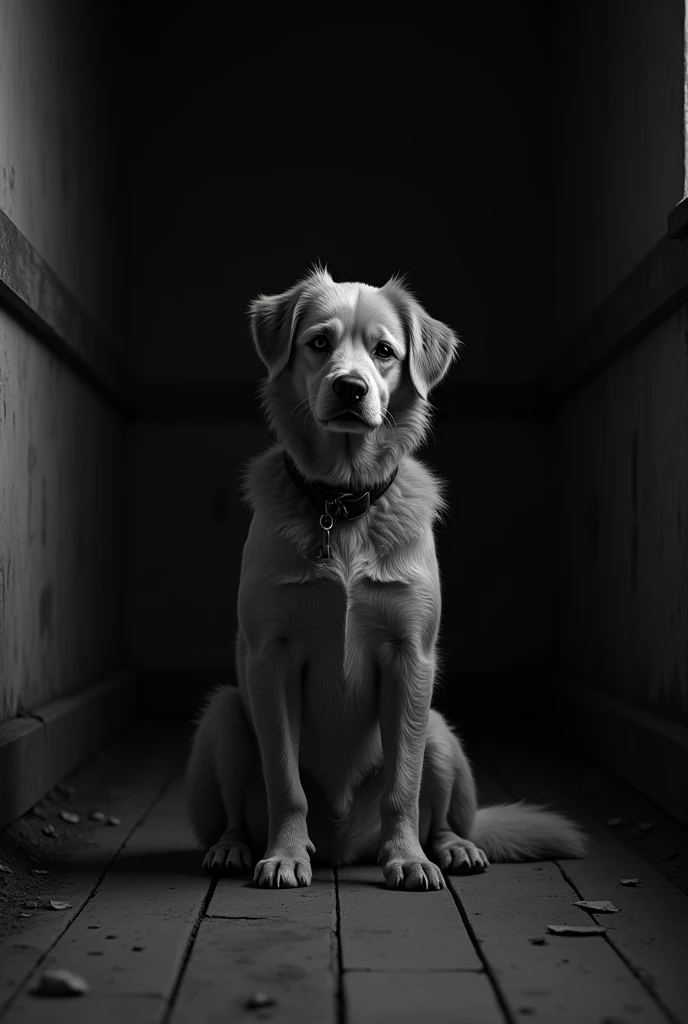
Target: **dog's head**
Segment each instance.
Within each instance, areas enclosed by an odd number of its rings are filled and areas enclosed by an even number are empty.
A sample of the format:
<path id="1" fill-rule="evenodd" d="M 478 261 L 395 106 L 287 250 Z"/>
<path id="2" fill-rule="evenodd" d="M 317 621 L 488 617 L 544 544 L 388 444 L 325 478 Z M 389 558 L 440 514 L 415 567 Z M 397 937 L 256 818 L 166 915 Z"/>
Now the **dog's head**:
<path id="1" fill-rule="evenodd" d="M 363 283 L 335 283 L 327 271 L 316 269 L 284 294 L 257 297 L 251 305 L 252 334 L 257 351 L 269 374 L 263 386 L 263 403 L 274 431 L 305 469 L 303 451 L 310 450 L 312 472 L 325 449 L 329 452 L 329 466 L 340 455 L 340 479 L 358 478 L 362 457 L 371 470 L 376 448 L 395 449 L 397 456 L 420 445 L 429 424 L 428 394 L 443 379 L 458 351 L 459 341 L 449 327 L 430 317 L 397 277 L 379 289 Z"/>

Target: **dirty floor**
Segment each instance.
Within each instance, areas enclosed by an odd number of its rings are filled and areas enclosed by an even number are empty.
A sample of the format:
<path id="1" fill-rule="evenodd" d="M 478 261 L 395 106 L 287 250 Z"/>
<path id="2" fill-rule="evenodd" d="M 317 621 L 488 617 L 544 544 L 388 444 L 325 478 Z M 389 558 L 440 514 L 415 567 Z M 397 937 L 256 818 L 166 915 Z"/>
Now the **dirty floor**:
<path id="1" fill-rule="evenodd" d="M 0 837 L 0 1020 L 3 1024 L 104 1022 L 180 1024 L 252 1020 L 322 1024 L 385 1022 L 496 1024 L 526 1020 L 578 1024 L 659 1024 L 688 1022 L 688 915 L 686 830 L 627 788 L 575 756 L 501 742 L 471 747 L 484 802 L 523 797 L 552 804 L 576 816 L 593 838 L 587 859 L 493 866 L 482 876 L 452 878 L 446 891 L 425 894 L 386 891 L 378 867 L 318 871 L 311 888 L 272 892 L 251 888 L 248 878 L 209 880 L 202 872 L 185 817 L 181 771 L 189 733 L 173 722 L 137 723 Z M 42 973 L 60 967 L 80 975 L 90 987 L 83 995 L 64 997 L 35 994 Z M 550 933 L 548 925 L 597 926 L 606 930 L 593 936 Z M 593 914 L 575 905 L 577 900 L 610 900 L 619 912 Z"/>

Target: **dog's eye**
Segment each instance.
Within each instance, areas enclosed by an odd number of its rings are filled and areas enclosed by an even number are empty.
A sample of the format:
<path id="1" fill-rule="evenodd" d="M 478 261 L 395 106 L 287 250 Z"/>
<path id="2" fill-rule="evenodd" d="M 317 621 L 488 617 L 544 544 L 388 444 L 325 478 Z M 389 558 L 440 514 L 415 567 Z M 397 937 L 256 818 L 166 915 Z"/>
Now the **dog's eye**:
<path id="1" fill-rule="evenodd" d="M 394 355 L 393 351 L 391 347 L 385 343 L 380 342 L 377 346 L 375 350 L 375 354 L 380 358 L 385 360 L 390 358 Z"/>
<path id="2" fill-rule="evenodd" d="M 316 352 L 326 352 L 329 348 L 329 341 L 325 336 L 319 335 L 309 340 L 307 344 Z"/>

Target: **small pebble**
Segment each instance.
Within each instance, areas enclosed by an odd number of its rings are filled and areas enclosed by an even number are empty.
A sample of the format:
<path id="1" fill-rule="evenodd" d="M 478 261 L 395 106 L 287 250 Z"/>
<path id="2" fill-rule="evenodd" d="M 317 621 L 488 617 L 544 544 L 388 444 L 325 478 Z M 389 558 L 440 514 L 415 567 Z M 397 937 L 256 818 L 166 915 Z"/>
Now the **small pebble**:
<path id="1" fill-rule="evenodd" d="M 111 826 L 119 826 L 121 823 L 121 819 L 117 817 L 111 816 L 107 818 L 107 824 Z"/>
<path id="2" fill-rule="evenodd" d="M 43 826 L 42 831 L 44 835 L 51 837 L 55 837 L 57 833 L 56 834 L 56 829 L 54 825 L 50 824 Z"/>
<path id="3" fill-rule="evenodd" d="M 103 823 L 107 820 L 107 816 L 101 810 L 95 810 L 90 815 L 90 819 L 99 823 Z"/>
<path id="4" fill-rule="evenodd" d="M 144 950 L 144 947 L 140 946 L 141 945 L 137 945 L 132 947 L 132 951 L 138 952 Z"/>
<path id="5" fill-rule="evenodd" d="M 37 805 L 32 808 L 32 814 L 36 817 L 42 819 L 46 819 L 46 813 L 44 809 L 39 805 Z"/>
<path id="6" fill-rule="evenodd" d="M 42 976 L 37 987 L 33 990 L 35 994 L 47 996 L 72 996 L 81 995 L 89 991 L 89 986 L 83 978 L 71 971 L 57 968 L 45 971 Z"/>
<path id="7" fill-rule="evenodd" d="M 636 838 L 639 838 L 643 836 L 654 828 L 654 823 L 650 821 L 644 821 L 639 823 L 632 830 L 631 835 Z"/>
<path id="8" fill-rule="evenodd" d="M 71 908 L 71 904 L 63 901 L 50 900 L 50 905 L 54 910 L 58 911 L 62 911 Z"/>
<path id="9" fill-rule="evenodd" d="M 275 1005 L 277 999 L 262 992 L 258 992 L 251 995 L 245 1002 L 245 1007 L 251 1009 L 255 1009 L 267 1007 Z"/>
<path id="10" fill-rule="evenodd" d="M 606 821 L 606 825 L 611 828 L 617 828 L 623 825 L 623 819 L 620 817 L 611 817 Z"/>
<path id="11" fill-rule="evenodd" d="M 7 864 L 0 862 L 0 872 L 7 874 L 13 874 L 14 872 L 13 871 Z"/>
<path id="12" fill-rule="evenodd" d="M 64 821 L 72 824 L 76 824 L 80 822 L 80 817 L 78 814 L 66 811 L 61 811 L 60 816 Z"/>
<path id="13" fill-rule="evenodd" d="M 629 887 L 638 887 L 640 882 L 640 878 L 626 878 L 620 880 L 621 885 Z"/>
<path id="14" fill-rule="evenodd" d="M 23 917 L 24 918 L 30 918 L 33 916 L 32 913 L 28 912 L 21 912 L 19 916 Z"/>
<path id="15" fill-rule="evenodd" d="M 533 937 L 529 939 L 529 943 L 533 945 L 546 945 L 547 943 L 546 938 L 537 936 L 539 937 Z"/>

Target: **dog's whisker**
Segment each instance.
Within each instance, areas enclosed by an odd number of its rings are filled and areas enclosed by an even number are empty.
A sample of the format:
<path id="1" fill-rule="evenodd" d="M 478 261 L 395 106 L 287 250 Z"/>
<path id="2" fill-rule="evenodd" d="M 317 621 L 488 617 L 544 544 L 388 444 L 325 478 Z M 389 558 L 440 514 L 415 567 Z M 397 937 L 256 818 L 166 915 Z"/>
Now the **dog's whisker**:
<path id="1" fill-rule="evenodd" d="M 311 399 L 314 396 L 309 395 L 295 406 L 292 410 L 290 414 L 290 418 L 303 406 L 309 404 Z M 298 416 L 297 419 L 298 422 Z"/>

